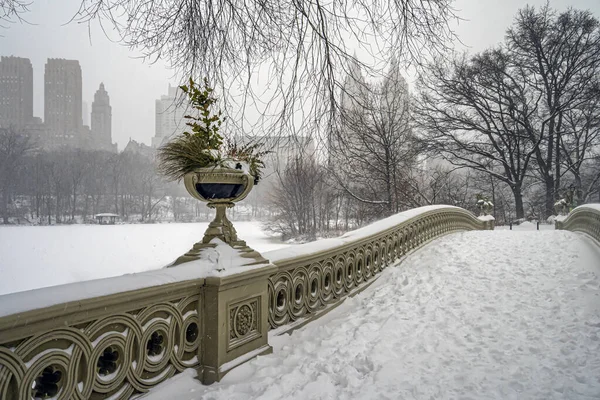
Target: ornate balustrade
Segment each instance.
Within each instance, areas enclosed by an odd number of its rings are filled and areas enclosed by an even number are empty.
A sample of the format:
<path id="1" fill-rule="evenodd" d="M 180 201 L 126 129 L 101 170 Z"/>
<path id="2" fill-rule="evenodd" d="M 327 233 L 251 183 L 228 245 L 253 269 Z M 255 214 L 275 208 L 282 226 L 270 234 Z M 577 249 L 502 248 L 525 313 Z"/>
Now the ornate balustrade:
<path id="1" fill-rule="evenodd" d="M 482 221 L 466 210 L 457 207 L 443 206 L 431 206 L 418 209 L 396 215 L 367 227 L 349 233 L 338 239 L 323 240 L 320 244 L 309 243 L 292 248 L 293 257 L 289 257 L 291 251 L 287 249 L 263 254 L 277 266 L 277 273 L 269 277 L 269 324 L 272 329 L 319 315 L 319 311 L 339 302 L 348 295 L 367 286 L 386 267 L 392 264 L 411 251 L 440 236 L 457 231 L 493 229 L 493 219 Z"/>
<path id="2" fill-rule="evenodd" d="M 600 204 L 589 204 L 580 206 L 571 211 L 565 219 L 561 221 L 556 219 L 555 225 L 555 229 L 582 232 L 593 238 L 600 243 Z"/>
<path id="3" fill-rule="evenodd" d="M 442 206 L 422 208 L 399 214 L 335 239 L 329 239 L 263 254 L 273 264 L 244 266 L 241 258 L 229 257 L 230 262 L 225 271 L 214 269 L 201 260 L 186 263 L 173 268 L 107 279 L 46 288 L 0 296 L 0 399 L 13 400 L 54 398 L 61 400 L 84 399 L 126 399 L 137 393 L 142 393 L 187 368 L 197 368 L 199 379 L 206 384 L 218 381 L 229 370 L 255 356 L 271 351 L 268 341 L 268 329 L 289 326 L 317 316 L 346 297 L 368 286 L 381 271 L 411 251 L 442 235 L 461 230 L 490 229 L 492 225 L 459 208 Z"/>
<path id="4" fill-rule="evenodd" d="M 136 393 L 142 393 L 187 368 L 196 368 L 201 382 L 211 383 L 221 378 L 227 371 L 245 361 L 248 356 L 267 353 L 271 350 L 267 342 L 267 277 L 274 272 L 274 266 L 237 267 L 233 272 L 190 279 L 206 265 L 192 263 L 173 268 L 126 276 L 59 286 L 0 296 L 0 400 L 46 399 L 127 399 Z M 57 296 L 63 299 L 73 297 L 70 301 L 52 305 Z M 93 296 L 98 292 L 110 292 L 102 296 Z M 179 281 L 162 284 L 166 279 Z M 150 287 L 126 289 L 146 285 Z M 48 306 L 30 309 L 40 305 Z"/>
<path id="5" fill-rule="evenodd" d="M 134 392 L 143 392 L 186 368 L 193 368 L 200 365 L 199 352 L 202 322 L 198 310 L 204 279 L 190 282 L 177 283 L 71 302 L 11 315 L 0 318 L 0 399 L 43 399 L 47 398 L 80 399 L 129 398 Z M 34 301 L 36 291 L 32 291 L 31 296 Z"/>

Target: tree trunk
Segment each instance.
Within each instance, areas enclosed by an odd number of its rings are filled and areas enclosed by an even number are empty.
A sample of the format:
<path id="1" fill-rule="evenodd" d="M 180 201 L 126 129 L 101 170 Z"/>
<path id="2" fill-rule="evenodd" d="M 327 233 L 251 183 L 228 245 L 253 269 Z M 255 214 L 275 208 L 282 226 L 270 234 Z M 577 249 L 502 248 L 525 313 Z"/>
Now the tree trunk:
<path id="1" fill-rule="evenodd" d="M 554 190 L 554 178 L 552 175 L 548 175 L 545 179 L 546 192 L 545 195 L 545 214 L 544 218 L 548 218 L 549 216 L 554 214 L 555 193 Z"/>
<path id="2" fill-rule="evenodd" d="M 38 190 L 35 191 L 34 199 L 35 207 L 34 205 L 35 210 L 36 218 L 39 218 L 40 210 L 40 206 L 39 204 L 40 200 L 40 196 Z"/>
<path id="3" fill-rule="evenodd" d="M 0 211 L 2 214 L 3 224 L 7 224 L 9 223 L 8 216 L 8 196 L 6 192 L 4 192 L 1 197 L 0 204 Z"/>
<path id="4" fill-rule="evenodd" d="M 73 192 L 73 202 L 71 210 L 71 220 L 74 220 L 75 215 L 76 211 L 76 204 L 77 194 L 75 186 L 74 185 Z"/>
<path id="5" fill-rule="evenodd" d="M 514 196 L 515 202 L 516 214 L 516 218 L 519 219 L 524 218 L 524 212 L 523 197 L 521 191 L 521 186 L 519 185 L 511 188 Z"/>
<path id="6" fill-rule="evenodd" d="M 115 214 L 119 214 L 118 199 L 119 199 L 118 190 L 118 183 L 116 182 L 113 183 L 114 191 L 114 198 Z"/>
<path id="7" fill-rule="evenodd" d="M 56 199 L 55 216 L 55 220 L 56 224 L 60 223 L 61 222 L 60 213 L 61 213 L 60 206 L 60 197 L 57 191 L 56 195 Z"/>
<path id="8" fill-rule="evenodd" d="M 89 195 L 87 194 L 86 193 L 85 198 L 84 209 L 82 214 L 83 222 L 84 224 L 86 221 L 89 209 Z"/>
<path id="9" fill-rule="evenodd" d="M 494 178 L 490 175 L 491 186 L 492 196 L 492 201 L 493 205 L 492 209 L 493 211 L 493 215 L 494 219 L 497 219 L 497 206 L 495 193 L 495 189 Z"/>
<path id="10" fill-rule="evenodd" d="M 556 195 L 559 191 L 560 187 L 561 167 L 560 160 L 561 152 L 561 148 L 560 144 L 563 119 L 563 115 L 561 111 L 558 116 L 558 120 L 555 132 L 556 137 L 555 150 L 555 174 L 554 176 L 555 180 L 553 198 L 553 204 L 557 200 Z M 554 211 L 554 207 L 552 207 L 552 215 Z"/>

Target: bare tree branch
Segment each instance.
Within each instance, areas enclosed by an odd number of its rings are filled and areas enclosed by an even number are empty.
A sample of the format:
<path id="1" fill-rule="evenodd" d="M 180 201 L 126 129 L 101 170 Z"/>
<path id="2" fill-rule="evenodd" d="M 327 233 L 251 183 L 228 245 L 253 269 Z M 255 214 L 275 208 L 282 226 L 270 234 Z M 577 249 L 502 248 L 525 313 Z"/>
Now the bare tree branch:
<path id="1" fill-rule="evenodd" d="M 96 20 L 113 27 L 125 45 L 138 50 L 150 61 L 165 60 L 183 77 L 205 76 L 222 92 L 221 96 L 238 129 L 255 129 L 277 134 L 302 132 L 303 135 L 323 133 L 330 123 L 330 117 L 338 110 L 341 81 L 356 49 L 368 54 L 376 61 L 369 67 L 371 75 L 380 73 L 380 65 L 387 63 L 393 54 L 407 64 L 420 64 L 427 55 L 443 54 L 455 37 L 448 22 L 456 17 L 450 0 L 369 0 L 343 1 L 281 0 L 226 0 L 204 1 L 176 0 L 83 0 L 75 20 L 86 23 Z"/>

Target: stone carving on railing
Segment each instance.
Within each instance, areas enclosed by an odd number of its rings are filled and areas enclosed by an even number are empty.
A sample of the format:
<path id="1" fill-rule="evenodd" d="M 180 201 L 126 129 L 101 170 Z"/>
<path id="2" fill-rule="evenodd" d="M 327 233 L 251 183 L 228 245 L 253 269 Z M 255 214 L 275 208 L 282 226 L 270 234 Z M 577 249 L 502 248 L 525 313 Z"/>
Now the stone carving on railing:
<path id="1" fill-rule="evenodd" d="M 568 214 L 567 217 L 561 220 L 556 218 L 555 223 L 555 229 L 564 230 L 582 232 L 593 238 L 600 243 L 600 204 L 588 204 L 577 207 Z"/>
<path id="2" fill-rule="evenodd" d="M 195 295 L 165 302 L 155 301 L 143 308 L 112 314 L 109 309 L 102 317 L 16 339 L 0 347 L 0 399 L 10 400 L 55 398 L 60 399 L 102 399 L 107 398 L 126 399 L 136 392 L 143 392 L 186 368 L 199 366 L 200 361 L 197 356 L 200 339 L 199 331 L 200 323 L 197 311 L 199 296 Z"/>
<path id="3" fill-rule="evenodd" d="M 261 317 L 260 314 L 260 298 L 253 298 L 242 302 L 238 303 L 229 307 L 229 312 L 228 312 L 230 321 L 229 328 L 229 342 L 227 348 L 231 350 L 243 344 L 253 340 L 261 334 L 259 323 Z"/>
<path id="4" fill-rule="evenodd" d="M 271 261 L 278 267 L 278 272 L 269 277 L 269 323 L 271 328 L 277 328 L 306 317 L 312 317 L 320 310 L 365 287 L 386 267 L 411 251 L 442 235 L 457 231 L 479 229 L 488 229 L 488 223 L 479 220 L 472 214 L 462 209 L 454 207 L 444 207 L 422 213 L 393 227 L 316 254 L 310 253 L 303 257 Z"/>

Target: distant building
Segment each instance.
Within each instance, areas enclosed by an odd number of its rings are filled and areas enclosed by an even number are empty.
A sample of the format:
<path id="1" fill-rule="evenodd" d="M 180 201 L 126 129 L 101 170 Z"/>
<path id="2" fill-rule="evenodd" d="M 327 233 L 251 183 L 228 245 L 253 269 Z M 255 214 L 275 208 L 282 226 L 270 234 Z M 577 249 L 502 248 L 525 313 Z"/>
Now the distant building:
<path id="1" fill-rule="evenodd" d="M 341 89 L 340 98 L 340 104 L 343 115 L 360 113 L 364 110 L 365 105 L 360 103 L 365 101 L 369 90 L 368 85 L 362 73 L 360 63 L 356 60 L 356 54 L 348 67 L 348 71 Z M 347 135 L 345 127 L 346 122 L 344 117 L 340 126 L 335 130 L 331 130 L 328 135 L 327 143 L 328 157 L 328 162 L 330 165 L 339 161 L 340 155 L 346 145 L 345 141 L 350 141 L 354 139 Z M 343 139 L 340 135 L 344 135 Z"/>
<path id="2" fill-rule="evenodd" d="M 187 105 L 178 104 L 177 91 L 177 87 L 173 87 L 169 84 L 168 93 L 155 101 L 155 135 L 152 139 L 152 147 L 157 148 L 167 140 L 173 136 L 183 133 L 187 128 L 184 117 L 188 111 Z"/>
<path id="3" fill-rule="evenodd" d="M 130 139 L 128 143 L 125 147 L 123 151 L 125 153 L 132 153 L 141 155 L 150 159 L 153 159 L 155 155 L 155 149 L 143 143 L 138 143 L 137 141 Z"/>
<path id="4" fill-rule="evenodd" d="M 361 110 L 365 107 L 360 101 L 364 101 L 364 97 L 368 91 L 368 88 L 359 63 L 356 59 L 356 53 L 353 59 L 349 66 L 348 71 L 341 92 L 341 107 L 346 110 L 353 111 Z"/>
<path id="5" fill-rule="evenodd" d="M 48 135 L 47 129 L 40 117 L 33 117 L 30 122 L 25 125 L 23 129 L 29 135 L 30 139 L 35 148 L 39 150 L 43 148 L 47 139 Z"/>
<path id="6" fill-rule="evenodd" d="M 94 100 L 92 104 L 91 123 L 92 147 L 95 149 L 101 150 L 116 151 L 116 145 L 113 145 L 112 140 L 112 109 L 110 105 L 110 99 L 107 91 L 106 91 L 103 83 L 101 83 L 99 88 L 94 95 Z"/>
<path id="7" fill-rule="evenodd" d="M 118 218 L 119 219 L 120 219 L 120 215 L 112 213 L 99 213 L 101 214 L 96 214 L 94 217 L 99 225 L 114 225 Z"/>
<path id="8" fill-rule="evenodd" d="M 82 75 L 78 60 L 48 59 L 45 67 L 44 122 L 49 132 L 49 143 L 51 147 L 65 145 L 76 147 L 81 147 L 82 133 Z"/>
<path id="9" fill-rule="evenodd" d="M 33 72 L 32 65 L 29 59 L 16 57 L 8 57 L 2 56 L 0 59 L 0 126 L 14 126 L 19 129 L 23 128 L 33 120 Z"/>

